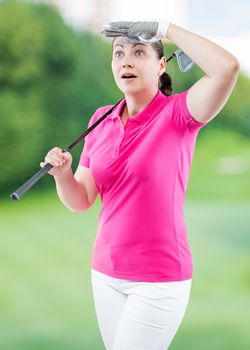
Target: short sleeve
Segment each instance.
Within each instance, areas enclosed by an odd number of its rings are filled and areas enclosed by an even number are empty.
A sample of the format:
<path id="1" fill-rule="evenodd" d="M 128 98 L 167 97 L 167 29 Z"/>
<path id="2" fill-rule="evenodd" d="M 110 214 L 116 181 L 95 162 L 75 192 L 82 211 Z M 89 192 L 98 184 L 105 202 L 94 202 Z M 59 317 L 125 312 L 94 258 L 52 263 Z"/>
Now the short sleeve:
<path id="1" fill-rule="evenodd" d="M 200 122 L 195 119 L 190 113 L 187 106 L 187 94 L 189 90 L 186 90 L 182 92 L 177 94 L 176 93 L 175 107 L 173 113 L 173 117 L 174 121 L 178 128 L 183 129 L 185 132 L 186 128 L 193 129 L 200 129 L 204 126 L 208 124 L 208 122 Z"/>
<path id="2" fill-rule="evenodd" d="M 87 145 L 86 136 L 85 139 L 83 150 L 81 154 L 79 164 L 85 167 L 89 168 L 90 166 L 90 160 L 87 148 Z"/>
<path id="3" fill-rule="evenodd" d="M 93 129 L 90 133 L 85 136 L 84 140 L 84 144 L 82 152 L 80 157 L 79 164 L 85 167 L 90 168 L 90 160 L 91 148 L 91 144 L 93 144 Z M 102 114 L 103 107 L 99 107 L 92 116 L 89 121 L 87 127 L 87 129 L 91 127 L 97 120 L 100 116 L 100 112 Z M 91 137 L 92 141 L 90 141 L 90 137 Z M 106 108 L 107 108 L 111 106 L 107 106 Z"/>
<path id="4" fill-rule="evenodd" d="M 80 158 L 79 164 L 85 167 L 90 168 L 90 162 L 89 149 L 88 145 L 89 141 L 89 134 L 85 136 L 84 140 L 84 144 L 82 152 Z M 92 116 L 89 121 L 87 127 L 87 129 L 95 122 L 97 110 Z"/>

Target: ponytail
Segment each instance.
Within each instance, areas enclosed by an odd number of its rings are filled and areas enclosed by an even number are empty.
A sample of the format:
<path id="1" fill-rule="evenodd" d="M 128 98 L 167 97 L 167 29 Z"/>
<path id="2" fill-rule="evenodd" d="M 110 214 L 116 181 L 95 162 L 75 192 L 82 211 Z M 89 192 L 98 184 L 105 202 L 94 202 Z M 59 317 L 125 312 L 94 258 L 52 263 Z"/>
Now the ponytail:
<path id="1" fill-rule="evenodd" d="M 165 72 L 160 76 L 159 80 L 158 85 L 160 91 L 166 96 L 170 96 L 172 92 L 172 81 L 170 76 Z"/>
<path id="2" fill-rule="evenodd" d="M 166 96 L 170 96 L 172 92 L 172 81 L 170 76 L 165 72 L 160 76 L 158 83 L 159 90 Z M 152 47 L 155 51 L 159 60 L 164 56 L 164 50 L 163 45 L 161 40 L 151 43 Z"/>

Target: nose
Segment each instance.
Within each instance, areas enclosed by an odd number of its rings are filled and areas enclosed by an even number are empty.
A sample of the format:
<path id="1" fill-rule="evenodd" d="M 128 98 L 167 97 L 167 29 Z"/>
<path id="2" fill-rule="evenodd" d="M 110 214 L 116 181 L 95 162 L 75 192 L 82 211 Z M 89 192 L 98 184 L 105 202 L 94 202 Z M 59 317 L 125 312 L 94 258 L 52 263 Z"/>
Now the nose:
<path id="1" fill-rule="evenodd" d="M 123 66 L 123 68 L 129 67 L 133 67 L 135 66 L 131 63 L 127 63 L 125 61 L 122 66 Z"/>
<path id="2" fill-rule="evenodd" d="M 124 58 L 122 66 L 124 67 L 122 68 L 129 67 L 134 67 L 133 61 L 132 60 L 130 56 L 131 55 L 126 55 Z"/>

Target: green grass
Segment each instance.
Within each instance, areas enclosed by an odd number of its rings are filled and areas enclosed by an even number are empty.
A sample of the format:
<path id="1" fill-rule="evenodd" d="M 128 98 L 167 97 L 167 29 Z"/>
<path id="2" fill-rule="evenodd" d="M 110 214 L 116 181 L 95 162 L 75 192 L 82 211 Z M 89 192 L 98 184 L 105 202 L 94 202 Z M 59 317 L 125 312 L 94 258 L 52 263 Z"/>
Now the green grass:
<path id="1" fill-rule="evenodd" d="M 250 202 L 250 188 L 249 184 L 250 174 L 250 140 L 230 131 L 224 130 L 213 130 L 209 125 L 201 129 L 197 141 L 192 165 L 187 193 L 187 198 L 210 201 L 215 201 Z"/>
<path id="2" fill-rule="evenodd" d="M 42 196 L 28 197 L 17 203 L 6 204 L 2 214 L 1 226 L 0 251 L 1 260 L 0 269 L 1 290 L 0 295 L 1 308 L 0 321 L 0 349 L 78 349 L 85 348 L 86 344 L 92 344 L 96 337 L 97 329 L 90 290 L 90 271 L 91 251 L 96 225 L 96 209 L 91 209 L 86 213 L 79 215 L 71 213 L 61 205 L 54 194 L 49 194 Z"/>
<path id="3" fill-rule="evenodd" d="M 52 188 L 51 192 L 41 194 L 34 189 L 25 195 L 20 202 L 15 203 L 4 197 L 0 204 L 0 350 L 78 350 L 83 349 L 104 350 L 97 324 L 91 290 L 90 278 L 91 256 L 101 203 L 99 198 L 90 210 L 80 215 L 71 213 L 61 204 Z M 249 310 L 250 298 L 250 278 L 249 261 L 250 239 L 250 190 L 246 180 L 249 176 L 249 143 L 230 133 L 225 133 L 219 137 L 208 133 L 197 143 L 185 207 L 185 215 L 194 265 L 194 275 L 190 302 L 183 322 L 171 346 L 171 350 L 213 350 L 249 350 L 250 340 L 249 332 L 250 316 Z M 220 174 L 215 166 L 222 157 L 231 157 L 236 155 L 244 158 L 246 163 L 244 172 L 239 174 Z"/>

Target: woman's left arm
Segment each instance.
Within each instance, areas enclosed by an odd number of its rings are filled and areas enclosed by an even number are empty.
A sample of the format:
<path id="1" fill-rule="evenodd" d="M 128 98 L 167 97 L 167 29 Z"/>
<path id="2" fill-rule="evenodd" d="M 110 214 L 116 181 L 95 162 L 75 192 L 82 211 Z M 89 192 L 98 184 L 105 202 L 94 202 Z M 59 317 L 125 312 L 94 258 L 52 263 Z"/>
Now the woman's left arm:
<path id="1" fill-rule="evenodd" d="M 190 113 L 197 121 L 203 122 L 207 122 L 213 119 L 223 107 L 227 101 L 235 85 L 240 69 L 239 63 L 233 55 L 215 43 L 199 35 L 184 29 L 171 23 L 170 22 L 167 33 L 167 37 L 190 57 L 206 74 L 193 85 L 189 90 L 187 96 L 187 106 Z"/>

